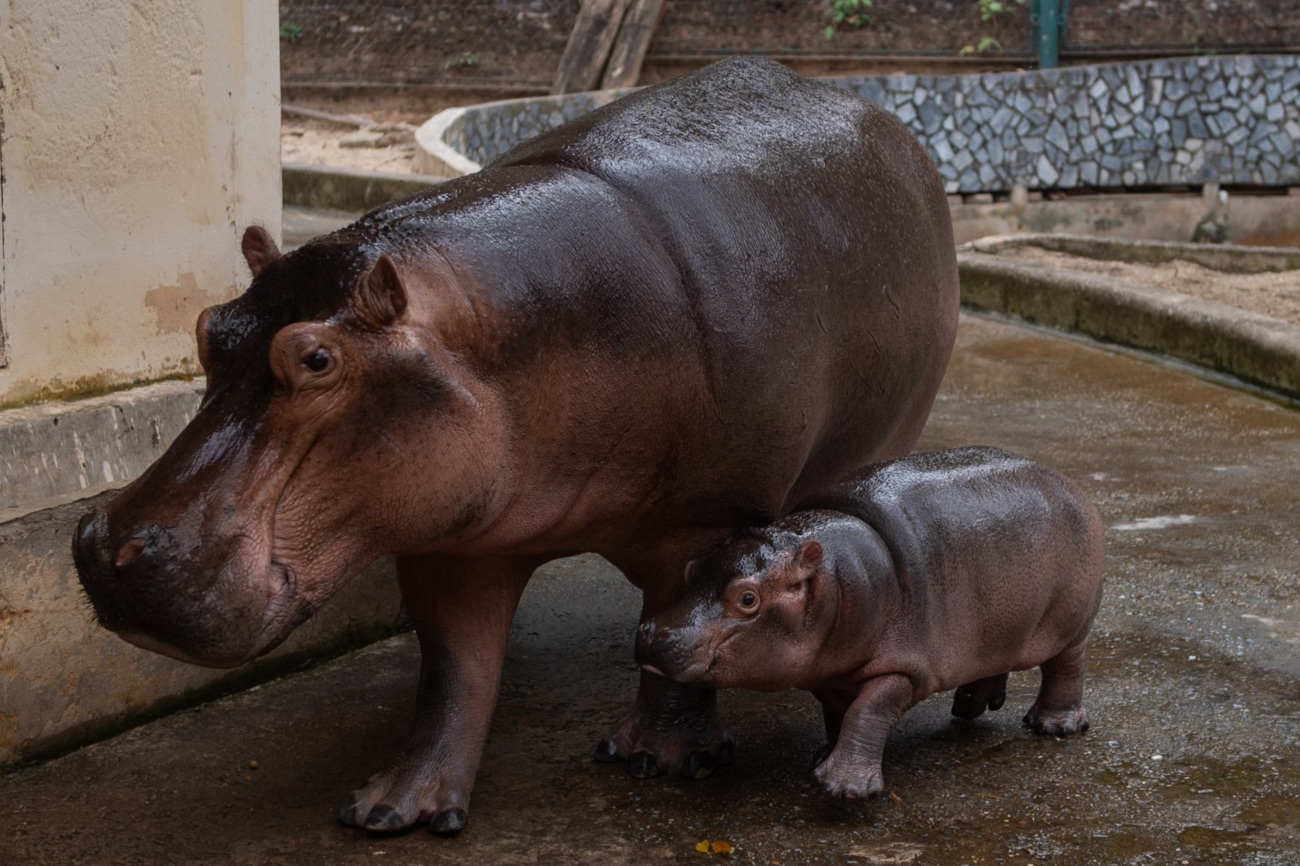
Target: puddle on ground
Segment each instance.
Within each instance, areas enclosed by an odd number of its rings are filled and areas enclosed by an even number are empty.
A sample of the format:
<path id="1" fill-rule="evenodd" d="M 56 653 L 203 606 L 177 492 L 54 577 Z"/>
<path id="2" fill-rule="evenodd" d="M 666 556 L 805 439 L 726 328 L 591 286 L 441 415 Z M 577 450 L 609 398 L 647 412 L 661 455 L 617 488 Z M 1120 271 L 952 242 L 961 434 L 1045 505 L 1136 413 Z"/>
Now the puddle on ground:
<path id="1" fill-rule="evenodd" d="M 1194 523 L 1201 519 L 1196 516 L 1188 514 L 1170 516 L 1160 516 L 1138 519 L 1132 522 L 1114 524 L 1107 528 L 1111 530 L 1125 532 L 1130 531 L 1157 530 Z"/>

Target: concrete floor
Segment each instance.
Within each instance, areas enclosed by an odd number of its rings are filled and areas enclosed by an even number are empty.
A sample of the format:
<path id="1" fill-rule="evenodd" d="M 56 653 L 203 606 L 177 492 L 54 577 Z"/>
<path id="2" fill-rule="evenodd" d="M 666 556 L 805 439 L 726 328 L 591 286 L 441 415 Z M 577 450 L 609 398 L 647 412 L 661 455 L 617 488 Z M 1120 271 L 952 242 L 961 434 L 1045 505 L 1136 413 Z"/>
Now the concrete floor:
<path id="1" fill-rule="evenodd" d="M 732 862 L 762 864 L 1295 864 L 1300 862 L 1300 526 L 1300 413 L 1152 362 L 992 319 L 964 317 L 955 358 L 922 445 L 996 444 L 1049 463 L 1078 479 L 1097 502 L 1110 529 L 1107 595 L 1094 631 L 1086 695 L 1094 726 L 1085 736 L 1058 741 L 1031 736 L 1018 723 L 1036 687 L 1036 674 L 1013 675 L 1006 708 L 966 724 L 950 719 L 948 694 L 913 708 L 891 739 L 884 761 L 888 798 L 867 804 L 835 802 L 818 792 L 809 772 L 823 735 L 815 702 L 803 694 L 725 693 L 721 710 L 737 744 L 735 764 L 702 781 L 639 780 L 589 758 L 595 743 L 631 700 L 637 682 L 630 656 L 637 595 L 603 560 L 582 557 L 548 565 L 529 587 L 513 633 L 500 702 L 465 833 L 449 841 L 420 832 L 380 839 L 334 825 L 333 815 L 349 791 L 393 755 L 410 716 L 418 655 L 413 637 L 400 637 L 246 693 L 182 713 L 38 767 L 0 778 L 0 864 L 345 864 L 704 863 L 725 858 L 695 850 L 703 839 L 733 844 Z"/>

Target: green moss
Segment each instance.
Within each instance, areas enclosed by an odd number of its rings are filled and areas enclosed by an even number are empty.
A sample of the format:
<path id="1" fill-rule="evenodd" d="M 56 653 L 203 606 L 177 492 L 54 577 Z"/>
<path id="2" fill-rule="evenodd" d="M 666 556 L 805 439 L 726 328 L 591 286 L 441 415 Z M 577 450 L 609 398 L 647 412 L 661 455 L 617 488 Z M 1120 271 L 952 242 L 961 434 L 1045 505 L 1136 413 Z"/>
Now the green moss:
<path id="1" fill-rule="evenodd" d="M 119 380 L 105 374 L 77 378 L 68 383 L 56 378 L 46 385 L 34 386 L 29 390 L 19 389 L 20 395 L 6 400 L 0 399 L 0 411 L 29 407 L 55 401 L 67 402 L 101 396 L 131 389 L 145 385 L 168 381 L 192 381 L 197 377 L 194 372 L 183 370 L 171 374 L 145 379 Z"/>

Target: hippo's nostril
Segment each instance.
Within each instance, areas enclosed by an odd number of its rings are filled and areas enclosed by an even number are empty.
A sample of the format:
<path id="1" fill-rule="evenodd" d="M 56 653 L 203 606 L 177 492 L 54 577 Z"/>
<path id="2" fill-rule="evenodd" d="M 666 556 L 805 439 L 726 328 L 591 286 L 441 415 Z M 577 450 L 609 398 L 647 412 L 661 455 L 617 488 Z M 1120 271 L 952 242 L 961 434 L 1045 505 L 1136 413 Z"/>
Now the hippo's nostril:
<path id="1" fill-rule="evenodd" d="M 144 549 L 146 545 L 145 539 L 137 537 L 129 540 L 124 544 L 118 552 L 113 564 L 116 569 L 120 570 L 124 569 L 137 559 Z"/>

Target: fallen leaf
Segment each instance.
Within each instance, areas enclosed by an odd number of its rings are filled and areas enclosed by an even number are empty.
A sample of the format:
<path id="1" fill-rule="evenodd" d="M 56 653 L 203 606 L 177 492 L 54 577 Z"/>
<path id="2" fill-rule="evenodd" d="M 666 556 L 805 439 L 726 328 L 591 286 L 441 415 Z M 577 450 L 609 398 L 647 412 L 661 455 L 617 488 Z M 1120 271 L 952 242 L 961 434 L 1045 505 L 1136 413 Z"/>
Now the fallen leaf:
<path id="1" fill-rule="evenodd" d="M 695 850 L 701 853 L 709 854 L 710 848 L 710 843 L 707 839 L 699 842 L 695 846 Z"/>
<path id="2" fill-rule="evenodd" d="M 889 792 L 889 798 L 890 802 L 895 805 L 901 805 L 903 802 L 902 798 L 894 792 Z"/>
<path id="3" fill-rule="evenodd" d="M 734 851 L 733 846 L 728 842 L 724 840 L 717 840 L 711 843 L 712 852 L 719 855 L 728 856 Z"/>

